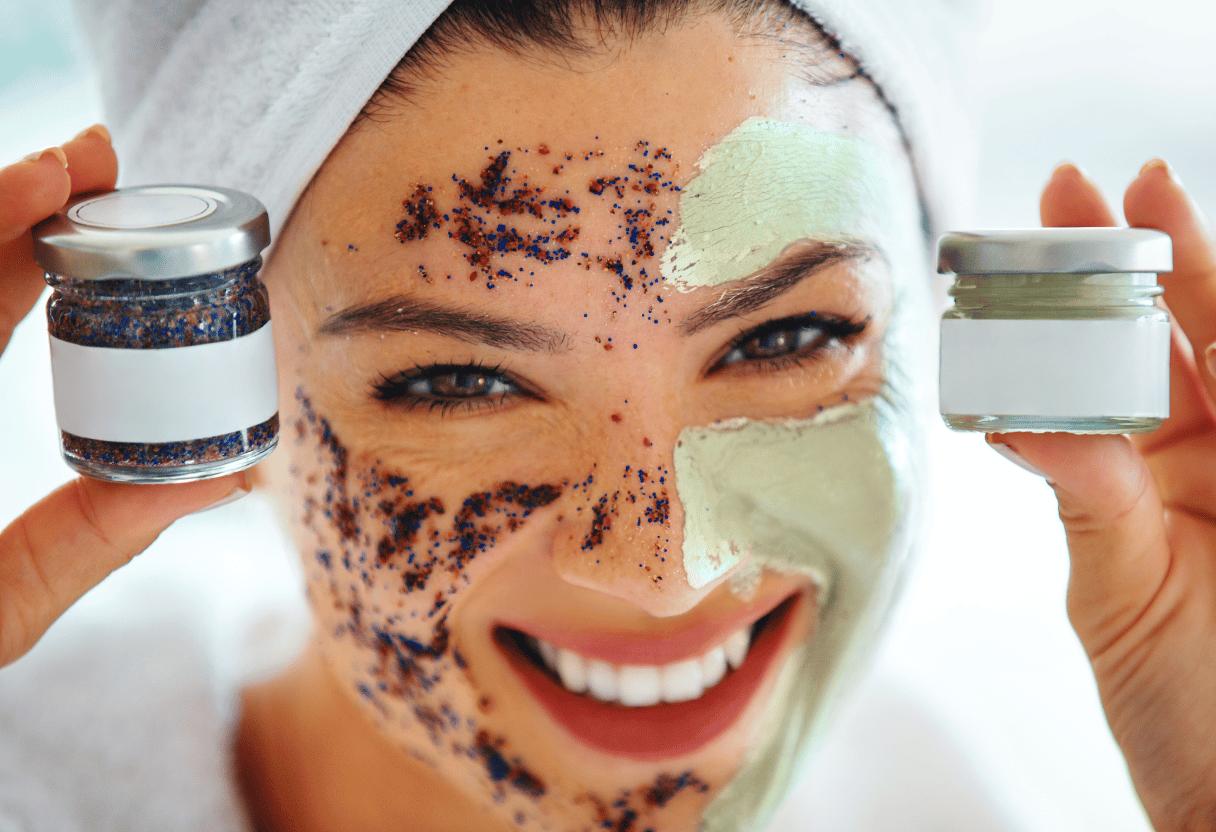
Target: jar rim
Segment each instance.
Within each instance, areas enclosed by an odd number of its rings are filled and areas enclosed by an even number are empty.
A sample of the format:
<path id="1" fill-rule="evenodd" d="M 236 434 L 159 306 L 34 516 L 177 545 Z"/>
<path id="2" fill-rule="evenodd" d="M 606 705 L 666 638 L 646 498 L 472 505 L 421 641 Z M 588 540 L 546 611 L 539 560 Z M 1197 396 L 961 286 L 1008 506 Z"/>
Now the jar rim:
<path id="1" fill-rule="evenodd" d="M 1084 274 L 1138 272 L 1162 273 L 1172 270 L 1172 240 L 1165 232 L 1152 229 L 1099 227 L 959 231 L 946 233 L 938 241 L 938 272 L 961 274 Z"/>
<path id="2" fill-rule="evenodd" d="M 33 229 L 34 258 L 49 273 L 82 280 L 130 279 L 141 280 L 169 280 L 223 271 L 255 259 L 270 244 L 269 223 L 265 208 L 253 196 L 227 188 L 186 185 L 151 185 L 78 195 Z"/>

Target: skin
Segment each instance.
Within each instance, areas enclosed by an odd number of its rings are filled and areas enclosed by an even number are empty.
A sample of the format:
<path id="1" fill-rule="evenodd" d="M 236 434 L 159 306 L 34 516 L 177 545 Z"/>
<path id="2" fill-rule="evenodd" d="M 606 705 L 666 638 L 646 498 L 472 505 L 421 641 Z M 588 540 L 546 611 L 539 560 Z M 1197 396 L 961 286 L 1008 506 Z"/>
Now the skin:
<path id="1" fill-rule="evenodd" d="M 730 775 L 760 709 L 691 759 L 644 764 L 589 754 L 535 715 L 498 664 L 484 631 L 505 609 L 539 609 L 570 620 L 647 632 L 701 615 L 724 615 L 737 603 L 721 581 L 693 590 L 671 560 L 653 563 L 644 580 L 632 564 L 657 543 L 679 544 L 679 501 L 673 499 L 667 523 L 634 525 L 640 510 L 627 507 L 593 550 L 581 548 L 590 524 L 571 519 L 603 493 L 583 486 L 590 471 L 667 467 L 680 428 L 728 417 L 775 418 L 878 389 L 885 272 L 853 262 L 826 269 L 755 316 L 687 337 L 631 314 L 611 294 L 616 275 L 564 268 L 488 291 L 481 282 L 442 278 L 464 253 L 393 238 L 403 199 L 417 182 L 448 182 L 452 173 L 474 178 L 499 137 L 510 147 L 604 149 L 603 165 L 622 165 L 644 128 L 686 169 L 701 151 L 751 114 L 871 125 L 880 144 L 890 137 L 865 94 L 848 106 L 799 88 L 761 46 L 739 44 L 719 24 L 668 31 L 574 73 L 493 53 L 466 55 L 433 83 L 434 99 L 460 102 L 353 132 L 332 155 L 284 232 L 269 270 L 284 390 L 304 393 L 283 403 L 285 442 L 265 480 L 293 520 L 319 622 L 316 645 L 280 678 L 248 691 L 239 736 L 239 766 L 252 812 L 267 828 L 398 828 L 404 817 L 421 829 L 511 827 L 517 812 L 560 829 L 596 821 L 595 800 L 625 799 L 659 829 L 692 828 L 703 805 Z M 1212 647 L 1216 637 L 1212 457 L 1213 375 L 1179 338 L 1174 362 L 1172 416 L 1164 429 L 1146 438 L 1012 434 L 1001 438 L 1053 480 L 1074 559 L 1068 611 L 1092 659 L 1110 721 L 1157 830 L 1210 829 L 1216 802 Z M 386 711 L 356 693 L 371 656 L 349 626 L 352 594 L 371 619 L 398 602 L 349 574 L 334 582 L 316 555 L 343 552 L 341 519 L 327 495 L 341 470 L 320 420 L 346 447 L 346 481 L 374 490 L 373 471 L 409 475 L 416 500 L 442 500 L 446 513 L 428 515 L 419 536 L 447 535 L 462 501 L 509 481 L 561 491 L 516 524 L 494 503 L 488 515 L 496 545 L 444 580 L 455 585 L 449 612 L 450 645 L 466 650 L 475 685 L 446 665 L 437 668 L 455 711 L 491 734 L 489 745 L 546 782 L 542 800 L 514 792 L 489 802 L 486 760 L 450 753 L 452 737 L 435 745 L 422 721 L 401 720 L 409 694 L 383 697 Z M 0 664 L 18 658 L 75 598 L 147 545 L 170 520 L 233 493 L 240 476 L 180 486 L 140 487 L 76 481 L 37 504 L 0 535 Z M 74 193 L 113 184 L 114 158 L 103 135 L 93 132 L 63 146 L 67 167 L 53 153 L 0 169 L 0 342 L 33 304 L 42 283 L 29 255 L 28 228 Z M 511 355 L 448 337 L 404 332 L 318 336 L 318 325 L 339 308 L 403 290 L 462 304 L 480 304 L 572 333 L 568 351 Z M 1202 220 L 1163 165 L 1149 165 L 1128 189 L 1124 209 L 1130 222 L 1172 233 L 1177 269 L 1163 278 L 1167 299 L 1192 345 L 1215 341 L 1216 247 Z M 420 410 L 387 409 L 366 395 L 372 379 L 416 363 L 482 360 L 539 380 L 546 397 L 514 402 L 494 412 L 442 417 Z M 707 374 L 733 336 L 766 319 L 832 306 L 873 314 L 873 324 L 858 341 L 794 372 Z M 1102 224 L 1111 218 L 1095 189 L 1076 170 L 1062 169 L 1043 192 L 1046 224 Z M 642 798 L 659 776 L 695 772 L 695 781 L 661 806 Z M 587 239 L 606 239 L 616 219 L 590 210 L 581 222 Z M 673 321 L 715 297 L 709 288 L 671 300 Z M 369 512 L 345 548 L 355 552 L 385 524 Z M 416 606 L 412 627 L 434 645 L 435 622 Z M 480 688 L 504 692 L 486 713 L 472 696 Z M 625 82 L 643 70 L 650 83 L 643 91 Z M 595 336 L 632 345 L 607 351 Z M 704 55 L 695 68 L 669 56 Z M 468 113 L 478 113 L 477 136 L 470 142 Z"/>
<path id="2" fill-rule="evenodd" d="M 296 775 L 265 765 L 252 769 L 250 787 L 269 824 L 284 828 L 353 826 L 347 806 L 374 807 L 357 827 L 387 826 L 407 812 L 430 828 L 468 824 L 451 806 L 464 804 L 484 829 L 528 823 L 573 829 L 600 822 L 599 809 L 623 797 L 645 822 L 664 829 L 693 829 L 708 802 L 737 770 L 765 708 L 761 694 L 727 733 L 694 754 L 640 762 L 584 747 L 556 726 L 521 686 L 488 634 L 495 621 L 521 619 L 541 629 L 659 634 L 726 617 L 747 604 L 729 591 L 727 575 L 694 589 L 678 563 L 684 510 L 670 480 L 679 431 L 725 418 L 805 418 L 845 399 L 861 401 L 881 388 L 881 346 L 894 292 L 880 257 L 832 263 L 763 307 L 685 334 L 678 325 L 730 290 L 713 287 L 685 293 L 646 283 L 656 279 L 666 226 L 651 229 L 656 250 L 649 256 L 617 241 L 623 210 L 676 211 L 678 192 L 704 151 L 752 115 L 795 119 L 824 130 L 860 124 L 912 185 L 890 120 L 869 88 L 817 90 L 791 76 L 770 45 L 739 40 L 720 19 L 623 44 L 568 69 L 488 51 L 460 56 L 395 118 L 356 128 L 335 150 L 298 207 L 267 270 L 285 389 L 301 391 L 281 413 L 292 441 L 268 479 L 294 526 L 320 631 L 315 654 L 291 680 L 251 693 L 243 749 L 270 761 L 285 740 L 313 739 L 286 759 L 317 761 L 339 736 L 404 748 L 389 767 L 391 786 L 367 795 L 347 767 L 291 791 L 302 803 L 274 799 Z M 551 226 L 525 213 L 504 219 L 525 236 L 577 225 L 572 257 L 547 263 L 520 255 L 496 257 L 487 270 L 441 229 L 410 226 L 429 198 L 440 215 L 475 209 L 451 180 L 481 184 L 479 173 L 506 148 L 514 187 L 524 182 L 570 198 L 580 207 Z M 503 368 L 533 393 L 448 411 L 380 402 L 368 394 L 373 384 L 416 365 L 470 363 Z M 402 295 L 390 311 L 431 303 L 527 322 L 551 333 L 540 351 L 488 345 L 424 330 L 357 329 L 342 312 Z M 817 311 L 871 322 L 847 347 L 828 341 L 819 358 L 769 372 L 759 361 L 718 366 L 736 336 L 770 320 Z M 461 507 L 504 483 L 520 484 L 541 502 L 513 531 L 504 525 L 519 504 L 491 501 L 484 521 L 494 544 L 468 561 L 452 561 Z M 325 711 L 347 714 L 352 731 L 314 733 L 307 720 L 281 724 L 289 702 L 330 689 Z M 384 564 L 374 563 L 390 530 L 377 506 L 386 498 L 421 520 L 416 536 Z M 585 183 L 650 163 L 658 174 L 656 193 L 589 193 Z M 416 645 L 449 647 L 443 655 L 408 654 L 438 680 L 425 690 L 376 633 L 404 634 Z M 322 420 L 346 449 L 346 495 L 372 490 L 376 498 L 350 510 L 332 494 L 338 473 Z M 807 578 L 766 573 L 756 595 L 774 599 L 809 589 Z M 690 785 L 660 807 L 644 797 L 656 782 L 686 776 Z M 488 738 L 513 772 L 496 786 L 484 747 Z M 545 784 L 543 796 L 515 787 L 517 768 Z M 625 251 L 633 287 L 609 265 Z M 377 477 L 408 477 L 400 488 L 366 484 Z M 606 506 L 611 527 L 596 532 L 596 506 Z M 401 565 L 411 557 L 435 569 L 415 575 Z M 650 522 L 656 499 L 663 503 L 666 522 Z M 686 54 L 706 54 L 703 66 L 681 60 Z M 468 112 L 482 115 L 471 138 Z M 439 789 L 450 801 L 427 799 Z"/>

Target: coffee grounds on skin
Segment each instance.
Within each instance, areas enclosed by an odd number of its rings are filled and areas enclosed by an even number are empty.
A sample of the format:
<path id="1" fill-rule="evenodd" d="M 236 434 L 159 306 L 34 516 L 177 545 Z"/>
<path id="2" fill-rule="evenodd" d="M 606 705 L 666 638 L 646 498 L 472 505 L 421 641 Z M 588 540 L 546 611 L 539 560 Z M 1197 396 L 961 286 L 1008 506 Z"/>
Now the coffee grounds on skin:
<path id="1" fill-rule="evenodd" d="M 657 810 L 663 808 L 678 794 L 687 790 L 697 794 L 706 794 L 711 787 L 690 770 L 679 775 L 659 774 L 651 785 L 635 789 L 622 790 L 616 798 L 610 801 L 593 794 L 587 794 L 577 798 L 576 802 L 591 804 L 597 828 L 619 832 L 657 832 L 657 827 L 642 825 L 644 821 Z"/>
<path id="2" fill-rule="evenodd" d="M 404 217 L 396 225 L 395 236 L 400 243 L 412 242 L 447 227 L 447 236 L 467 249 L 463 257 L 474 270 L 467 274 L 469 282 L 483 279 L 487 288 L 494 288 L 503 280 L 520 281 L 522 268 L 515 273 L 494 263 L 500 255 L 515 254 L 543 265 L 574 258 L 575 264 L 589 270 L 594 265 L 617 276 L 621 287 L 612 296 L 625 307 L 627 293 L 639 285 L 644 294 L 663 278 L 648 274 L 646 267 L 671 220 L 671 210 L 658 210 L 654 198 L 663 192 L 680 193 L 675 181 L 678 165 L 669 170 L 661 162 L 672 158 L 664 149 L 651 150 L 648 142 L 639 141 L 633 149 L 634 159 L 619 174 L 590 174 L 584 186 L 568 189 L 563 181 L 551 186 L 535 184 L 511 166 L 512 150 L 497 151 L 473 181 L 452 173 L 451 180 L 456 186 L 456 203 L 445 210 L 436 206 L 433 186 L 417 183 L 411 196 L 402 201 Z M 575 248 L 583 230 L 573 221 L 588 194 L 592 197 L 613 200 L 610 212 L 622 219 L 613 238 L 604 241 L 615 253 L 595 254 Z M 544 231 L 520 230 L 512 219 L 521 215 L 553 228 Z M 602 166 L 603 151 L 593 150 L 578 155 L 586 167 Z M 564 173 L 569 165 L 578 165 L 574 154 L 566 153 L 567 164 L 553 166 L 554 175 Z M 657 323 L 651 306 L 643 315 Z M 541 144 L 541 156 L 550 153 L 547 145 Z"/>
<path id="3" fill-rule="evenodd" d="M 390 724 L 414 722 L 434 753 L 465 758 L 482 779 L 489 798 L 512 807 L 521 824 L 545 823 L 527 807 L 561 795 L 560 788 L 538 775 L 484 720 L 494 711 L 490 697 L 477 692 L 475 680 L 468 712 L 451 707 L 440 682 L 450 673 L 474 673 L 458 651 L 446 617 L 453 591 L 464 583 L 470 565 L 505 536 L 523 526 L 533 511 L 567 496 L 580 506 L 587 519 L 602 502 L 621 525 L 667 528 L 666 467 L 624 466 L 614 489 L 606 492 L 593 474 L 580 482 L 533 486 L 504 482 L 468 495 L 453 512 L 450 499 L 418 492 L 409 476 L 357 461 L 325 418 L 317 414 L 303 392 L 297 394 L 303 414 L 293 433 L 298 444 L 315 446 L 320 469 L 301 478 L 306 494 L 306 525 L 328 527 L 339 551 L 316 551 L 314 561 L 323 571 L 313 593 L 330 578 L 329 592 L 313 599 L 339 612 L 336 636 L 359 644 L 362 668 L 352 682 L 356 694 Z M 596 828 L 641 832 L 659 829 L 662 811 L 681 793 L 706 794 L 710 787 L 692 771 L 657 776 L 654 781 L 609 797 L 583 793 L 576 801 L 588 814 L 584 823 Z M 401 593 L 412 610 L 391 611 L 384 598 L 364 594 L 371 585 Z M 666 554 L 657 537 L 654 557 Z M 412 570 L 420 570 L 412 580 L 404 577 Z"/>
<path id="4" fill-rule="evenodd" d="M 372 464 L 357 463 L 328 421 L 316 413 L 308 397 L 297 391 L 302 413 L 294 435 L 298 445 L 315 445 L 320 472 L 304 476 L 305 524 L 336 530 L 339 552 L 316 551 L 315 560 L 330 576 L 329 590 L 321 603 L 339 612 L 335 637 L 348 639 L 359 647 L 359 668 L 351 682 L 359 698 L 370 704 L 381 719 L 417 725 L 435 753 L 468 759 L 496 801 L 520 801 L 516 811 L 529 818 L 525 808 L 546 796 L 546 784 L 497 737 L 480 725 L 483 709 L 463 713 L 451 704 L 441 683 L 449 674 L 464 673 L 476 690 L 471 669 L 455 647 L 447 619 L 453 589 L 467 580 L 467 566 L 500 537 L 521 527 L 533 511 L 559 498 L 562 488 L 546 485 L 534 487 L 508 482 L 469 495 L 453 513 L 438 495 L 418 495 L 409 477 Z M 394 608 L 385 602 L 385 593 L 411 599 L 405 606 Z M 315 582 L 309 591 L 315 605 L 319 601 Z M 490 708 L 488 696 L 476 697 Z"/>

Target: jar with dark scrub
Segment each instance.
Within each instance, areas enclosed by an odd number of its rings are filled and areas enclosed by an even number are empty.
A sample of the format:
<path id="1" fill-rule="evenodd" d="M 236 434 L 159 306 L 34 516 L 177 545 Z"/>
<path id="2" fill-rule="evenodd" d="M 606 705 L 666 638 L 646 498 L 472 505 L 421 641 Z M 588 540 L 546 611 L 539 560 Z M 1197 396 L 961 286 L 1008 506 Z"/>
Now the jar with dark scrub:
<path id="1" fill-rule="evenodd" d="M 92 478 L 151 483 L 203 479 L 241 470 L 270 454 L 278 437 L 278 398 L 268 295 L 259 275 L 260 253 L 270 242 L 266 210 L 252 196 L 224 188 L 167 185 L 126 188 L 74 197 L 61 211 L 34 228 L 34 254 L 54 290 L 47 305 L 55 404 L 63 457 L 73 469 Z"/>

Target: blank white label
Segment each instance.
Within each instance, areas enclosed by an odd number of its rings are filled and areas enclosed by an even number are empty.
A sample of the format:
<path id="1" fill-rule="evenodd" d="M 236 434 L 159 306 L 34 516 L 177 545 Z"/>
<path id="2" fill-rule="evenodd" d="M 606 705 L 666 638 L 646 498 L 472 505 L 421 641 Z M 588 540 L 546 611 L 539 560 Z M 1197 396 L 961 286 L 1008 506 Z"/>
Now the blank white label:
<path id="1" fill-rule="evenodd" d="M 1170 326 L 1167 320 L 995 320 L 943 319 L 941 329 L 940 402 L 942 413 L 964 415 L 1015 415 L 1063 417 L 1168 417 Z"/>
<path id="2" fill-rule="evenodd" d="M 278 412 L 278 396 L 271 326 L 269 322 L 253 333 L 223 342 L 163 349 L 123 349 L 76 345 L 51 336 L 51 353 L 55 407 L 60 429 L 81 437 L 105 441 L 152 443 L 203 439 L 250 428 L 268 420 Z"/>

